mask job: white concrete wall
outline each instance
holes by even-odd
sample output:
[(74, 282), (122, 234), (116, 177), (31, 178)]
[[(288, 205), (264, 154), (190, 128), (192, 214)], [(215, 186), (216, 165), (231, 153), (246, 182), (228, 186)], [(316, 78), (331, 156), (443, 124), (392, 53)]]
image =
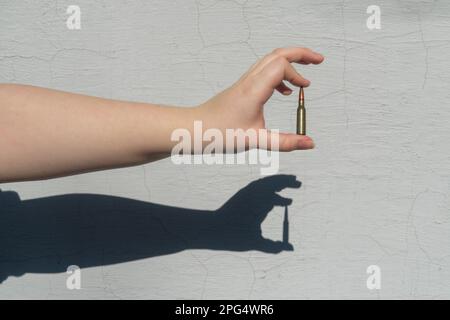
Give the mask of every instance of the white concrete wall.
[[(166, 206), (214, 211), (243, 187), (260, 177), (258, 166), (175, 166), (169, 159), (138, 167), (87, 174), (48, 181), (4, 184), (0, 217), (0, 298), (199, 298), (364, 298), (450, 298), (450, 142), (450, 56), (450, 2), (442, 0), (406, 1), (316, 1), (240, 1), (162, 1), (0, 1), (0, 81), (30, 84), (111, 98), (190, 106), (200, 103), (234, 82), (255, 60), (277, 47), (301, 45), (323, 53), (327, 60), (320, 66), (295, 66), (313, 82), (307, 90), (308, 130), (318, 146), (313, 151), (280, 154), (280, 173), (295, 175), (302, 183), (301, 189), (285, 189), (279, 193), (294, 200), (290, 208), (290, 242), (295, 250), (276, 253), (260, 252), (251, 243), (241, 252), (225, 238), (215, 239), (213, 244), (201, 243), (206, 249), (177, 250), (177, 243), (183, 248), (183, 236), (196, 230), (186, 230), (176, 219), (156, 217), (161, 206), (148, 210), (145, 203), (106, 197), (99, 203), (79, 196), (64, 204), (49, 196), (80, 193), (122, 197)], [(265, 108), (269, 127), (295, 131), (295, 97), (274, 96)], [(283, 207), (274, 207), (262, 224), (263, 236), (275, 240), (282, 240)], [(82, 266), (82, 290), (67, 290), (65, 270), (69, 264)], [(81, 6), (81, 30), (68, 30), (66, 9), (71, 3)], [(366, 267), (377, 264), (381, 270), (381, 290), (368, 290)], [(369, 30), (366, 26), (368, 5), (381, 7), (381, 30)], [(158, 243), (175, 249), (172, 254), (157, 254)], [(173, 210), (168, 214), (194, 216), (202, 212)], [(5, 195), (7, 190), (17, 192), (21, 201)], [(257, 203), (265, 200), (261, 195), (249, 193)]]

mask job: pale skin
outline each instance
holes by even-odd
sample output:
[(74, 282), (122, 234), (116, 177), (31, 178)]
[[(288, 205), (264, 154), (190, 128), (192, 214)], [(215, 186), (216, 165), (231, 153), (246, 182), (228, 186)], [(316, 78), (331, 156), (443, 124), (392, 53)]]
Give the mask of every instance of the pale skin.
[[(289, 95), (293, 92), (285, 82), (297, 87), (308, 87), (311, 82), (299, 74), (291, 63), (310, 64), (319, 64), (325, 59), (322, 55), (306, 48), (284, 48), (275, 50), (258, 61), (233, 85), (200, 105), (192, 107), (172, 107), (145, 103), (129, 102), (105, 99), (25, 85), (9, 84), (0, 84), (0, 182), (6, 182), (47, 179), (93, 171), (137, 165), (150, 162), (170, 156), (172, 147), (178, 142), (171, 141), (171, 133), (178, 128), (185, 128), (193, 132), (193, 124), (195, 120), (202, 120), (204, 128), (217, 128), (224, 132), (226, 128), (235, 129), (266, 129), (263, 107), (275, 90), (284, 95)], [(314, 148), (313, 140), (309, 137), (288, 133), (279, 133), (279, 150), (287, 152)]]

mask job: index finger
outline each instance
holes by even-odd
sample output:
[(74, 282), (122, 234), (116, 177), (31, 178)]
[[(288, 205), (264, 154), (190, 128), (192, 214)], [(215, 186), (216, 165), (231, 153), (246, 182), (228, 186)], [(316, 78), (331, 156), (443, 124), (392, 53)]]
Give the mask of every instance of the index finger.
[(286, 58), (289, 62), (293, 62), (309, 64), (310, 63), (317, 64), (321, 63), (324, 59), (322, 55), (307, 48), (295, 47), (289, 48), (281, 48), (274, 50), (274, 54), (282, 56)]
[(301, 47), (292, 47), (290, 48), (279, 48), (274, 50), (269, 54), (255, 64), (250, 69), (246, 74), (256, 74), (260, 71), (266, 66), (274, 60), (281, 57), (286, 59), (289, 63), (293, 62), (303, 64), (309, 64), (311, 63), (316, 64), (320, 64), (325, 58), (320, 54), (315, 52), (310, 49)]

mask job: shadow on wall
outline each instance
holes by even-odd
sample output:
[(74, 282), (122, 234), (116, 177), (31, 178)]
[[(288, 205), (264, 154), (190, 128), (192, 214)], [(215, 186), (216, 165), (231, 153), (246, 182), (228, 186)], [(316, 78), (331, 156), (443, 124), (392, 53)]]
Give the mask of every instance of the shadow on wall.
[(65, 272), (68, 266), (74, 264), (81, 268), (112, 264), (179, 252), (188, 249), (202, 249), (240, 251), (255, 250), (271, 253), (277, 253), (284, 250), (293, 250), (292, 245), (288, 242), (286, 229), (282, 242), (262, 238), (261, 224), (269, 212), (276, 206), (289, 206), (293, 200), (279, 196), (276, 192), (288, 187), (298, 188), (302, 185), (293, 175), (276, 175), (254, 181), (240, 190), (222, 206), (214, 211), (188, 209), (168, 206), (111, 196), (90, 194), (69, 194), (21, 201), (16, 192), (0, 192), (0, 283), (10, 276), (20, 276), (26, 273), (56, 273)]

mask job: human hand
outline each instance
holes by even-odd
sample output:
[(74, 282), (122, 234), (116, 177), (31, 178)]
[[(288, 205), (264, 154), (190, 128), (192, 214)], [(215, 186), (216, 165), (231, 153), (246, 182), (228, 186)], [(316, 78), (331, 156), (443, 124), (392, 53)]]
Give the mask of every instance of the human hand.
[[(233, 85), (199, 106), (203, 120), (210, 127), (218, 128), (223, 132), (227, 129), (246, 129), (266, 130), (263, 107), (275, 90), (284, 95), (290, 95), (293, 91), (283, 81), (287, 81), (298, 87), (308, 87), (310, 82), (298, 73), (291, 64), (293, 62), (303, 64), (319, 64), (325, 59), (322, 55), (306, 48), (282, 48), (275, 50), (258, 61)], [(279, 133), (279, 151), (288, 151), (310, 149), (314, 147), (314, 143), (310, 137), (291, 133)], [(272, 148), (269, 141), (268, 149)]]

